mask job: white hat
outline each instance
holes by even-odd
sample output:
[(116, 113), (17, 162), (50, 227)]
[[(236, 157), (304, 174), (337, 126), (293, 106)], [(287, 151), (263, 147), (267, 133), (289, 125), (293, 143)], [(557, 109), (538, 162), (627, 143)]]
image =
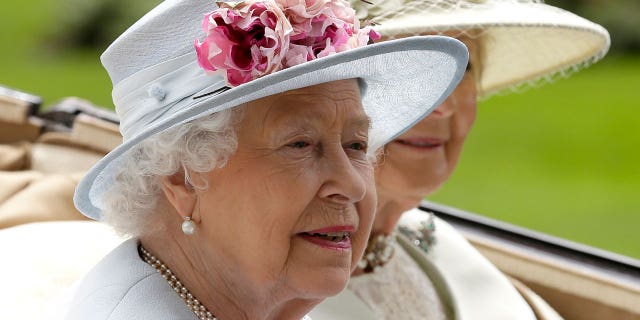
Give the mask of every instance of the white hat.
[(374, 27), (386, 40), (414, 35), (435, 34), (451, 32), (446, 34), (466, 33), (479, 39), (480, 48), (481, 72), (478, 82), (478, 94), (485, 96), (507, 89), (517, 89), (521, 87), (549, 81), (558, 76), (566, 75), (595, 62), (606, 54), (610, 45), (609, 33), (601, 26), (567, 11), (533, 0), (369, 0), (372, 4), (363, 3), (362, 0), (351, 0), (361, 19), (367, 18), (378, 25)]
[[(276, 7), (281, 2), (289, 5), (297, 1), (265, 0), (252, 0), (221, 5), (221, 10), (212, 1), (196, 0), (167, 0), (152, 10), (121, 35), (100, 57), (114, 84), (113, 98), (120, 121), (123, 143), (98, 162), (84, 177), (77, 188), (74, 200), (76, 207), (90, 218), (99, 219), (102, 206), (100, 197), (113, 182), (116, 170), (129, 150), (146, 138), (177, 125), (260, 98), (295, 89), (343, 79), (358, 78), (361, 87), (363, 107), (373, 124), (370, 133), (371, 141), (382, 144), (411, 126), (425, 116), (451, 93), (463, 76), (468, 59), (468, 52), (462, 43), (452, 38), (437, 36), (417, 37), (364, 46), (374, 33), (363, 34), (369, 27), (360, 28), (357, 20), (349, 22), (344, 16), (356, 15), (345, 0), (319, 0), (323, 5), (312, 9), (330, 10), (324, 13), (336, 21), (330, 35), (337, 37), (353, 31), (353, 36), (341, 45), (353, 46), (324, 49), (309, 61), (254, 76), (257, 71), (264, 70), (264, 66), (251, 70), (250, 78), (239, 82), (229, 74), (231, 69), (204, 70), (220, 50), (204, 47), (217, 45), (207, 42), (212, 34), (212, 22), (229, 18), (250, 5)], [(278, 34), (291, 20), (279, 7), (269, 16), (260, 16), (261, 21), (283, 23), (272, 27)], [(312, 10), (301, 0), (295, 10)], [(294, 45), (293, 32), (291, 38), (279, 39), (284, 43)], [(236, 39), (238, 43), (255, 37), (246, 35)], [(247, 27), (247, 20), (243, 17), (237, 26)], [(306, 37), (302, 41), (317, 39), (317, 35)], [(272, 36), (265, 27), (264, 38)], [(208, 15), (215, 10), (219, 18)], [(227, 59), (223, 63), (236, 66)], [(300, 39), (299, 32), (294, 39)]]

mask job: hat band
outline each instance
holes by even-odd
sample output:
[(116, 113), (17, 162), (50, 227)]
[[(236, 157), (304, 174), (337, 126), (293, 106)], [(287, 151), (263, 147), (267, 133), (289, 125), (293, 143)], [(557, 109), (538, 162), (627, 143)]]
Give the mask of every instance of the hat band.
[(112, 94), (117, 113), (121, 119), (120, 130), (125, 142), (136, 136), (155, 123), (159, 122), (187, 109), (189, 105), (195, 103), (191, 97), (226, 87), (226, 82), (223, 74), (209, 73), (205, 72), (197, 63), (195, 53), (190, 53), (143, 70), (123, 80), (114, 87)]

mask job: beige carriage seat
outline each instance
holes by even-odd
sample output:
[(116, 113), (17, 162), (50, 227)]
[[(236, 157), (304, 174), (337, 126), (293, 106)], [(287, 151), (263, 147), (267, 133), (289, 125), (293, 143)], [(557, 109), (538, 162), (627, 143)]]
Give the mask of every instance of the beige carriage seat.
[(1, 86), (0, 88), (0, 144), (9, 143), (20, 141), (35, 141), (40, 134), (44, 125), (43, 121), (35, 117), (31, 117), (32, 114), (36, 113), (42, 100), (37, 97), (26, 94), (24, 96), (3, 94)]
[[(38, 112), (38, 105), (22, 99), (4, 95), (0, 91), (0, 250), (4, 264), (3, 272), (12, 275), (5, 279), (6, 284), (15, 288), (0, 294), (0, 319), (39, 319), (46, 314), (51, 319), (56, 310), (47, 310), (58, 304), (53, 301), (63, 298), (72, 290), (73, 284), (107, 253), (124, 240), (107, 226), (93, 221), (76, 221), (85, 219), (74, 207), (72, 197), (78, 181), (93, 164), (122, 140), (115, 123), (85, 114), (73, 115), (71, 123), (63, 125), (55, 121), (49, 121)], [(92, 105), (87, 101), (76, 98), (67, 98), (52, 107), (73, 107), (60, 110), (77, 109), (78, 105), (85, 106)]]
[[(72, 220), (85, 219), (74, 207), (72, 200), (75, 187), (82, 176), (95, 162), (120, 143), (122, 139), (118, 131), (117, 124), (85, 114), (75, 115), (71, 129), (58, 128), (42, 119), (35, 116), (31, 106), (18, 100), (13, 101), (8, 97), (0, 96), (0, 162), (0, 228), (4, 228), (30, 222), (57, 220)], [(86, 100), (75, 98), (66, 98), (57, 105), (82, 104), (90, 104)]]
[[(433, 212), (456, 228), (476, 249), (511, 279), (512, 283), (533, 309), (539, 319), (546, 319), (551, 311), (556, 312), (565, 319), (586, 320), (614, 319), (619, 320), (640, 320), (640, 264), (638, 260), (530, 230), (433, 202), (423, 201), (421, 209)], [(553, 309), (548, 311), (547, 304)]]
[(464, 232), (465, 236), (477, 249), (503, 272), (520, 280), (511, 279), (515, 286), (527, 300), (535, 299), (538, 294), (566, 319), (588, 320), (609, 319), (623, 320), (640, 319), (640, 282), (637, 275), (627, 274), (620, 272), (608, 272), (598, 269), (586, 262), (578, 263), (549, 255), (545, 255), (531, 248), (521, 247), (491, 238), (485, 235), (471, 232)]

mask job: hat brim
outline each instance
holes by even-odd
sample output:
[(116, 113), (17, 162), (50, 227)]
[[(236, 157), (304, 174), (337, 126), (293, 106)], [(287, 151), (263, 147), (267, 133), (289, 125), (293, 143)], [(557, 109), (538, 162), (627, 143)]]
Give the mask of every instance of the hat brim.
[(565, 10), (539, 3), (494, 3), (488, 2), (468, 9), (457, 9), (446, 11), (432, 11), (408, 10), (401, 15), (390, 17), (380, 21), (376, 29), (383, 37), (392, 38), (424, 34), (440, 33), (450, 31), (479, 30), (481, 71), (478, 87), (479, 94), (485, 96), (510, 88), (516, 88), (524, 84), (536, 82), (593, 63), (603, 57), (607, 52), (610, 45), (609, 33), (601, 26)]
[(366, 46), (332, 55), (289, 68), (246, 83), (219, 94), (193, 100), (192, 104), (185, 106), (184, 110), (156, 123), (118, 146), (93, 166), (79, 183), (74, 198), (75, 205), (87, 217), (99, 220), (102, 205), (99, 197), (113, 184), (117, 169), (129, 150), (142, 141), (160, 132), (195, 119), (251, 101), (279, 93), (327, 82), (353, 78), (360, 79), (362, 84), (362, 103), (372, 125), (370, 136), (373, 141), (388, 142), (428, 114), (454, 90), (464, 75), (468, 59), (468, 51), (460, 41), (448, 37), (434, 36), (423, 36), (402, 39)]

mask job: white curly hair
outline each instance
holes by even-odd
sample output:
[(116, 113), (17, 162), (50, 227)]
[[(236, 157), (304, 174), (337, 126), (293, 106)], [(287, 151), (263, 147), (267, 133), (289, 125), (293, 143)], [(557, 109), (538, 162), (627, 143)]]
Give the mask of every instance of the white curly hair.
[(120, 234), (135, 237), (153, 227), (148, 215), (155, 211), (162, 198), (161, 179), (184, 170), (185, 174), (185, 182), (196, 188), (207, 188), (206, 181), (193, 181), (187, 172), (207, 172), (215, 168), (223, 167), (237, 148), (236, 124), (240, 121), (243, 113), (243, 107), (237, 107), (209, 115), (170, 129), (149, 138), (132, 149), (118, 170), (114, 184), (105, 192), (102, 199), (105, 206), (103, 213), (104, 220)]

